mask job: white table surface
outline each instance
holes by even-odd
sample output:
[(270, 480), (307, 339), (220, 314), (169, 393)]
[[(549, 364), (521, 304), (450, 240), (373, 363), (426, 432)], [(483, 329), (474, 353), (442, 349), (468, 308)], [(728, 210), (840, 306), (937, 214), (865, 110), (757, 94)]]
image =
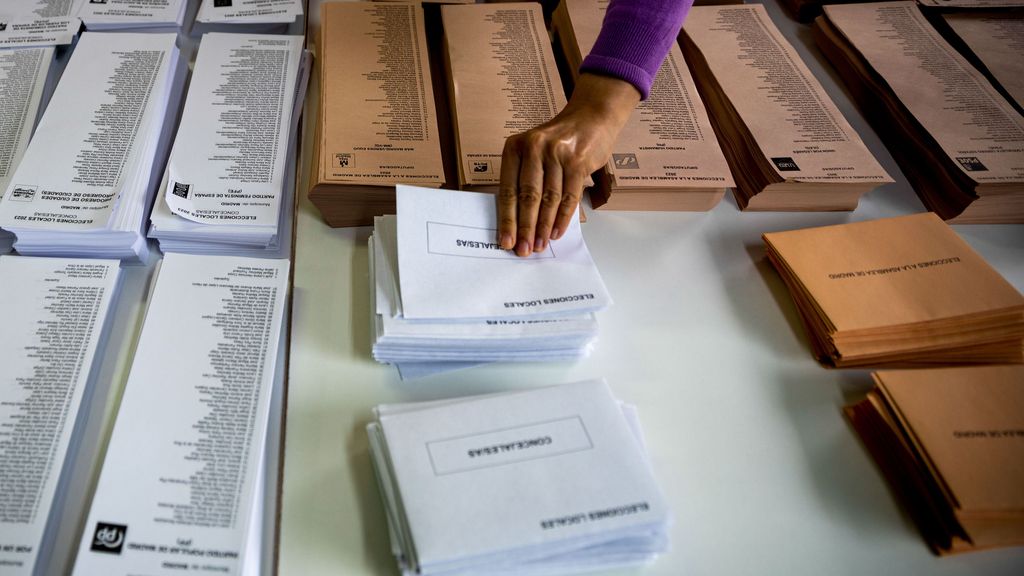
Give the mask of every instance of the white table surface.
[[(815, 363), (791, 298), (764, 256), (761, 233), (922, 212), (922, 205), (887, 151), (856, 109), (810, 38), (810, 31), (769, 0), (769, 11), (896, 182), (867, 194), (853, 213), (740, 213), (731, 195), (709, 213), (644, 213), (591, 211), (583, 233), (616, 303), (599, 317), (600, 339), (592, 357), (575, 364), (496, 365), (402, 383), (395, 369), (375, 363), (370, 356), (367, 228), (330, 229), (303, 194), (299, 209), (278, 571), (284, 575), (397, 574), (389, 549), (383, 511), (369, 458), (365, 427), (379, 403), (437, 399), (604, 377), (621, 399), (638, 405), (655, 472), (675, 513), (671, 552), (649, 567), (621, 573), (658, 575), (737, 574), (1024, 574), (1024, 549), (1001, 550), (940, 559), (933, 557), (839, 411), (872, 384), (867, 371), (828, 370)], [(1024, 291), (1024, 226), (956, 226), (956, 230), (1016, 287)], [(318, 28), (318, 0), (310, 1), (310, 38)], [(305, 130), (304, 166), (309, 166), (310, 130)]]

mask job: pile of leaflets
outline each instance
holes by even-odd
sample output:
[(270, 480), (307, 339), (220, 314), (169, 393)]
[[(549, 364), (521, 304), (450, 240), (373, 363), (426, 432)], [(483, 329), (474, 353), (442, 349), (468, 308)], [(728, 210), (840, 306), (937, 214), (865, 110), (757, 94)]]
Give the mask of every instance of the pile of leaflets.
[[(52, 92), (52, 87), (46, 91), (48, 74), (54, 54), (54, 47), (7, 49), (0, 52), (0, 92), (4, 97), (0, 99), (0, 118), (4, 118), (3, 131), (0, 135), (0, 202), (27, 147), (38, 117), (44, 92)], [(0, 255), (10, 251), (15, 239), (12, 233), (0, 229)]]
[(612, 301), (582, 238), (579, 221), (574, 217), (566, 233), (546, 250), (523, 259), (501, 248), (496, 239), (495, 197), (487, 194), (398, 186), (398, 215), (378, 218), (370, 242), (371, 291), (374, 335), (373, 354), (379, 362), (398, 364), (404, 377), (485, 362), (568, 360), (587, 356), (597, 336), (597, 323), (593, 313), (607, 307)]
[[(184, 110), (159, 195), (151, 216), (150, 237), (160, 240), (161, 250), (199, 254), (287, 257), (293, 217), (295, 178), (295, 136), (310, 66), (309, 55), (302, 50), (302, 37), (294, 36), (209, 33), (203, 37)], [(249, 94), (265, 94), (256, 100)]]
[(184, 22), (189, 2), (185, 0), (87, 0), (80, 8), (78, 15), (88, 31), (111, 31), (132, 30), (153, 32), (154, 31), (173, 31), (180, 30)]
[(198, 36), (213, 31), (225, 31), (259, 33), (282, 33), (288, 30), (289, 25), (301, 19), (303, 11), (304, 0), (201, 0), (191, 33)]
[(455, 139), (459, 188), (466, 190), (497, 192), (500, 181), (502, 154), (507, 137), (547, 123), (567, 105), (539, 3), (444, 5), (441, 10), (444, 30), (445, 63)]
[[(1024, 223), (1024, 117), (992, 84), (936, 31), (913, 1), (826, 6), (814, 27), (816, 41), (863, 108), (926, 207), (944, 219), (960, 223)], [(1020, 58), (1019, 49), (1012, 49), (1016, 60)]]
[(651, 562), (668, 547), (671, 518), (665, 499), (653, 475), (635, 409), (616, 400), (605, 381), (596, 380), (515, 392), (421, 403), (377, 406), (377, 420), (368, 426), (371, 452), (387, 517), (393, 552), (403, 575), (488, 573), (496, 575), (535, 576), (625, 567)]
[(445, 178), (423, 9), (419, 3), (333, 2), (321, 5), (321, 31), (318, 46), (319, 90), (317, 96), (318, 110), (314, 152), (315, 162), (308, 197), (331, 227), (372, 225), (374, 216), (395, 213), (395, 183), (401, 183), (427, 187), (441, 187)]
[[(710, 210), (721, 200), (727, 188), (734, 186), (733, 179), (705, 108), (678, 45), (674, 43), (656, 76), (647, 99), (640, 103), (624, 127), (613, 147), (611, 159), (600, 171), (590, 194), (592, 206), (615, 210), (676, 210), (699, 211)], [(552, 26), (571, 69), (576, 72), (598, 38), (607, 5), (607, 0), (562, 0), (552, 17)]]
[(736, 181), (736, 200), (742, 209), (807, 211), (854, 210), (863, 194), (891, 180), (794, 49), (773, 22), (762, 4), (696, 7), (688, 15), (683, 32), (683, 50), (701, 90)]
[(80, 40), (0, 204), (0, 226), (18, 236), (14, 247), (19, 253), (33, 255), (129, 259), (144, 258), (148, 253), (145, 232), (146, 220), (176, 120), (187, 67), (185, 59), (179, 57), (175, 34), (125, 33), (114, 34), (86, 32)]

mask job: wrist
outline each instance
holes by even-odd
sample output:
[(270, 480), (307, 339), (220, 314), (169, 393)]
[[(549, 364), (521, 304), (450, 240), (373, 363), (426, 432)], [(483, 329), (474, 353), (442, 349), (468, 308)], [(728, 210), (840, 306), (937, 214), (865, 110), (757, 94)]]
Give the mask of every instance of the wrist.
[(613, 121), (620, 126), (624, 125), (641, 99), (641, 94), (633, 84), (619, 78), (589, 73), (583, 73), (577, 78), (573, 92), (567, 106), (567, 111), (584, 110), (605, 119)]

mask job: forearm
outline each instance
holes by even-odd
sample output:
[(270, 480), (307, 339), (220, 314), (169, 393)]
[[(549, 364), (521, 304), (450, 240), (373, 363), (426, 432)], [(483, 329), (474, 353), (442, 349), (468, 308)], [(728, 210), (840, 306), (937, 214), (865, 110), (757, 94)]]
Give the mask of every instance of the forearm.
[(693, 0), (611, 0), (607, 10), (600, 34), (589, 55), (585, 58), (580, 71), (615, 77), (630, 83), (640, 92), (642, 98), (646, 99), (655, 76), (669, 49), (676, 39)]

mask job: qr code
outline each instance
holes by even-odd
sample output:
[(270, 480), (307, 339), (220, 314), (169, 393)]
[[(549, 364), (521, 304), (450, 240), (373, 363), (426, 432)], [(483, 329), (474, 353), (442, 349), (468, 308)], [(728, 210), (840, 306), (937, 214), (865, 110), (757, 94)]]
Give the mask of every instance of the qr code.
[(184, 199), (188, 199), (188, 195), (191, 185), (176, 182), (173, 183), (172, 192), (175, 196), (178, 196)]
[(473, 173), (489, 173), (491, 170), (489, 161), (473, 161), (471, 167)]

